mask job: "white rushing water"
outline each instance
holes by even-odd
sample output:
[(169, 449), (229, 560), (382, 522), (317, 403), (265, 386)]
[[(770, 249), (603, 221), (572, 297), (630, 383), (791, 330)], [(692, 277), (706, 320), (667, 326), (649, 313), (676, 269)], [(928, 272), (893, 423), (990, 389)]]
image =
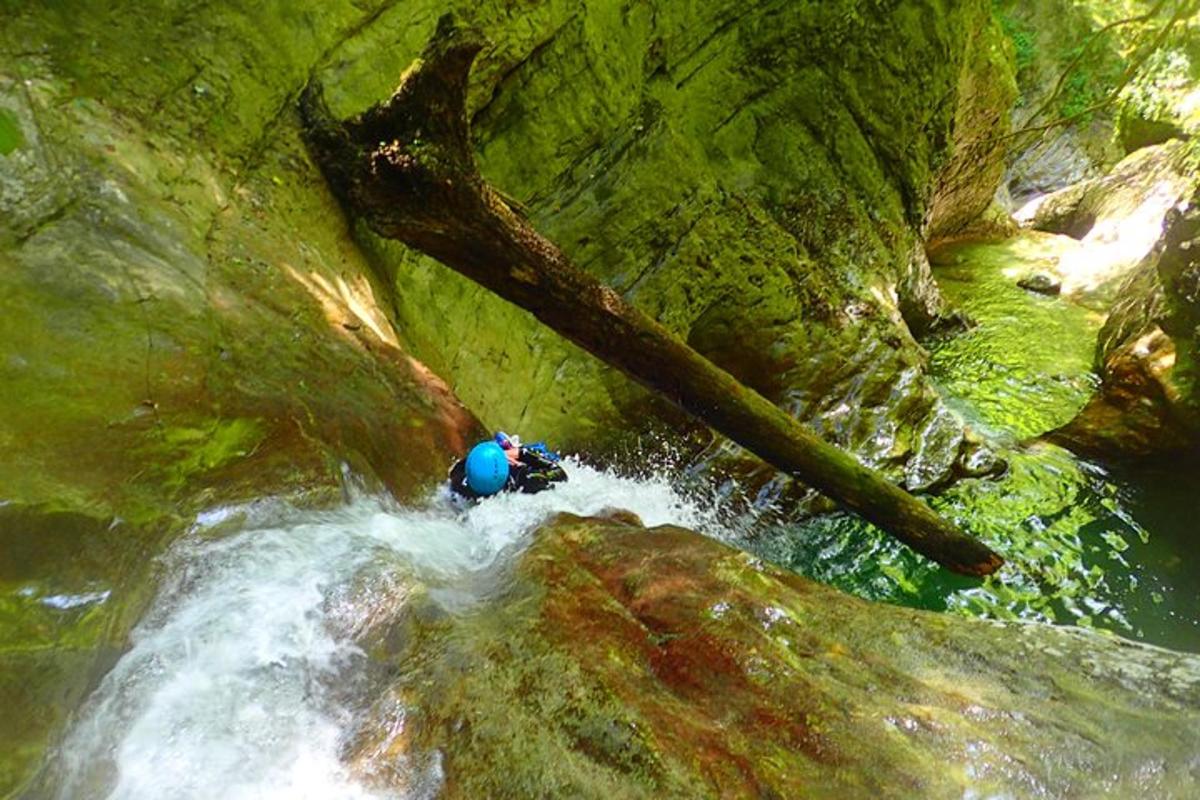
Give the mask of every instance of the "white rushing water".
[[(302, 512), (267, 503), (210, 512), (164, 556), (165, 581), (149, 612), (132, 633), (132, 645), (94, 692), (64, 741), (51, 773), (58, 798), (235, 800), (369, 798), (391, 796), (372, 792), (349, 773), (339, 756), (356, 721), (349, 696), (367, 660), (354, 641), (354, 632), (382, 594), (419, 583), (445, 588), (446, 602), (471, 604), (473, 579), (521, 550), (533, 529), (553, 512), (591, 514), (610, 506), (632, 510), (648, 525), (671, 523), (717, 532), (713, 513), (678, 496), (664, 479), (628, 480), (569, 462), (570, 482), (538, 495), (502, 495), (459, 513), (443, 493), (422, 508), (402, 509), (375, 498), (361, 498), (336, 511)], [(406, 798), (436, 793), (440, 777), (435, 757), (408, 766)]]

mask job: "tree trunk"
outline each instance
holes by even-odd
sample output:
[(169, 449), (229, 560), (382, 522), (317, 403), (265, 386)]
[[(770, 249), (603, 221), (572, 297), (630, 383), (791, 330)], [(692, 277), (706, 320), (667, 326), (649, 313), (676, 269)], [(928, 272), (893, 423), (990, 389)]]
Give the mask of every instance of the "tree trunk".
[(1004, 563), (998, 555), (936, 514), (928, 506), (805, 429), (798, 421), (687, 346), (612, 290), (578, 268), (484, 181), (473, 158), (465, 107), (468, 73), (485, 40), (473, 32), (459, 29), (446, 14), (423, 55), (408, 68), (392, 98), (344, 124), (331, 118), (318, 83), (309, 84), (300, 100), (307, 143), (334, 190), (348, 210), (365, 218), (376, 232), (416, 248), (529, 312), (554, 330), (787, 473), (829, 495), (922, 554), (959, 574), (988, 575)]

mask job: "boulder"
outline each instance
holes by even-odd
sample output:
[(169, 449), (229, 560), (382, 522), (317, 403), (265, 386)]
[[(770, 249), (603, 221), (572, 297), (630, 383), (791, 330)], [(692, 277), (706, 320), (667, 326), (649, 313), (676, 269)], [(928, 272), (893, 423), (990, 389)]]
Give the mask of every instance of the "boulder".
[(697, 533), (671, 526), (646, 529), (631, 522), (562, 516), (542, 527), (498, 598), (466, 619), (412, 609), (398, 622), (409, 645), (389, 655), (392, 682), (379, 698), (349, 755), (354, 770), (381, 789), (411, 789), (409, 765), (437, 763), (443, 797), (793, 797), (832, 798), (1005, 796), (1016, 798), (1101, 796), (1190, 797), (1199, 791), (1200, 659), (1076, 629), (987, 622), (864, 602), (782, 571)]
[(1036, 230), (1066, 235), (1079, 240), (1083, 246), (1060, 257), (1054, 271), (1062, 279), (1062, 294), (1104, 312), (1120, 294), (1119, 287), (1160, 238), (1164, 218), (1168, 211), (1198, 187), (1198, 174), (1191, 164), (1188, 146), (1181, 142), (1172, 141), (1139, 150), (1122, 160), (1107, 175), (1078, 183), (1033, 201), (1016, 214), (1019, 222)]
[(1024, 289), (1041, 294), (1056, 295), (1060, 293), (1062, 288), (1062, 283), (1057, 277), (1046, 273), (1034, 273), (1021, 278), (1017, 281), (1017, 285)]
[(1094, 398), (1074, 419), (1051, 436), (1075, 450), (1109, 457), (1142, 456), (1173, 452), (1195, 456), (1200, 450), (1200, 190), (1168, 213), (1159, 240), (1121, 287), (1120, 295), (1099, 335), (1096, 360), (1102, 383)]

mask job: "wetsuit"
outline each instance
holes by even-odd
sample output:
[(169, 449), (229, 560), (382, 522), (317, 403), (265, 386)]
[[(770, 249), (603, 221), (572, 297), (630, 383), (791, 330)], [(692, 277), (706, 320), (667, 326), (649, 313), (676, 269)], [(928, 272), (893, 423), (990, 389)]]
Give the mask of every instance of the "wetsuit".
[[(551, 488), (554, 483), (566, 481), (567, 475), (564, 469), (558, 464), (535, 451), (522, 447), (519, 452), (519, 464), (515, 465), (510, 464), (508, 479), (502, 491), (514, 491), (532, 494)], [(449, 474), (450, 488), (454, 493), (470, 499), (477, 499), (482, 497), (468, 486), (466, 480), (466, 459), (461, 459), (452, 466)]]

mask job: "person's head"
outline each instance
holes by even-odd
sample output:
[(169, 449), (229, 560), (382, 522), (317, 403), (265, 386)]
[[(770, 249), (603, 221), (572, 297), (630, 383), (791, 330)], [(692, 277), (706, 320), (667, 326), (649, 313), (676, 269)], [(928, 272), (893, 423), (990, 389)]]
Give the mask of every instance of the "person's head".
[(511, 436), (501, 431), (494, 435), (493, 440), (505, 450), (518, 449), (521, 447), (519, 437), (515, 435)]
[(466, 484), (475, 493), (485, 496), (492, 495), (503, 489), (508, 478), (509, 470), (509, 462), (504, 450), (494, 440), (478, 443), (469, 453), (466, 460)]

